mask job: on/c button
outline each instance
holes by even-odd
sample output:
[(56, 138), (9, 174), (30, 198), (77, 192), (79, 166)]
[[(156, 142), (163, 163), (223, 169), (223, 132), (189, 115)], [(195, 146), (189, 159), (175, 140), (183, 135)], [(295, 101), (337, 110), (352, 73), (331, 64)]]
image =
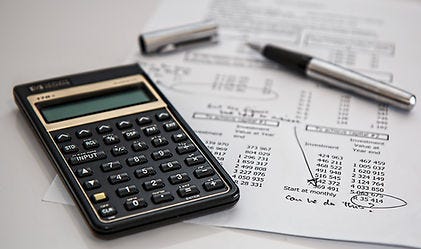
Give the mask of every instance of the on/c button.
[(101, 193), (96, 193), (91, 196), (93, 197), (91, 197), (94, 202), (97, 203), (102, 202), (108, 200), (108, 199), (107, 195), (103, 192), (99, 192)]

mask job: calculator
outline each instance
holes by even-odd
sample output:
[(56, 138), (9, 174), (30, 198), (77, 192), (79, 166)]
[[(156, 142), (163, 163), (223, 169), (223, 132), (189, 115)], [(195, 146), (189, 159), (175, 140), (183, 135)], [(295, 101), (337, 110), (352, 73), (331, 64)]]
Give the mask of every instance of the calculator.
[(239, 199), (239, 189), (230, 177), (168, 100), (147, 75), (138, 65), (134, 64), (35, 82), (16, 86), (14, 90), (15, 101), (36, 132), (70, 192), (93, 230), (102, 234), (109, 234), (135, 227), (147, 227), (151, 226), (215, 211), (234, 205)]

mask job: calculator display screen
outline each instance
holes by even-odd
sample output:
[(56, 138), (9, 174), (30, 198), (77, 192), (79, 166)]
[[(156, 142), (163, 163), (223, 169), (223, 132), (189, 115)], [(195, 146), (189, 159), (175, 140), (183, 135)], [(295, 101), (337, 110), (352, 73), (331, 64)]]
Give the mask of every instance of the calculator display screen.
[(135, 105), (155, 101), (155, 99), (149, 91), (140, 85), (136, 87), (125, 88), (106, 92), (100, 92), (88, 95), (83, 95), (78, 98), (73, 98), (65, 100), (61, 102), (42, 104), (44, 105), (38, 107), (47, 123), (55, 122), (101, 112)]

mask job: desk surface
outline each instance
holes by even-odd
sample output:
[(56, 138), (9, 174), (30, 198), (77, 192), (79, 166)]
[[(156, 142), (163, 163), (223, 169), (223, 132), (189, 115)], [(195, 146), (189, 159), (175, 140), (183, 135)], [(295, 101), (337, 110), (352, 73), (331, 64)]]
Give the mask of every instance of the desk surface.
[(4, 0), (0, 2), (0, 66), (1, 70), (0, 79), (1, 94), (0, 125), (0, 194), (2, 198), (0, 206), (0, 239), (3, 248), (109, 248), (117, 246), (121, 248), (165, 248), (216, 248), (222, 246), (226, 248), (234, 247), (251, 248), (275, 248), (288, 247), (282, 244), (287, 242), (312, 248), (391, 248), (382, 246), (322, 240), (259, 232), (203, 226), (184, 223), (179, 223), (112, 240), (102, 240), (92, 234), (77, 208), (70, 206), (45, 202), (41, 200), (56, 173), (45, 153), (13, 101), (12, 90), (14, 85), (46, 78), (122, 64), (133, 47), (144, 24), (160, 2), (130, 0), (118, 5), (115, 1), (107, 0), (81, 1), (62, 1), (44, 0), (40, 1)]

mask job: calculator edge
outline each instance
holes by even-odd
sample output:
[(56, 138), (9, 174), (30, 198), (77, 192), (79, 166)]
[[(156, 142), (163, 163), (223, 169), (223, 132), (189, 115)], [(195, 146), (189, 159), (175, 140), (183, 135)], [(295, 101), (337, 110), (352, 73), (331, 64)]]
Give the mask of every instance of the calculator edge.
[[(85, 84), (117, 77), (122, 77), (135, 74), (141, 74), (167, 104), (167, 107), (173, 115), (175, 115), (178, 121), (195, 141), (224, 179), (230, 188), (230, 191), (222, 195), (212, 198), (214, 204), (211, 208), (208, 200), (201, 200), (174, 210), (168, 215), (168, 210), (166, 210), (134, 219), (123, 220), (110, 223), (103, 223), (97, 219), (95, 214), (88, 202), (85, 201), (84, 193), (77, 187), (78, 183), (72, 174), (68, 169), (66, 162), (61, 162), (62, 155), (56, 149), (54, 141), (52, 141), (48, 132), (38, 118), (36, 114), (32, 109), (27, 96), (33, 94), (28, 91), (28, 87), (35, 84), (53, 80), (53, 79), (46, 80), (15, 86), (13, 90), (14, 98), (18, 106), (23, 112), (43, 145), (55, 167), (58, 171), (72, 197), (77, 203), (81, 211), (89, 223), (91, 228), (100, 234), (108, 234), (138, 226), (145, 226), (163, 222), (168, 219), (180, 219), (185, 216), (190, 216), (194, 217), (200, 214), (216, 211), (225, 207), (227, 208), (235, 204), (239, 198), (239, 189), (228, 174), (210, 152), (174, 107), (145, 72), (136, 64), (93, 71), (85, 73), (57, 78), (55, 79), (69, 78), (76, 76), (82, 79), (80, 84)], [(102, 77), (104, 72), (113, 72), (107, 77)], [(138, 222), (142, 218), (144, 222)], [(166, 216), (161, 215), (166, 212)]]

